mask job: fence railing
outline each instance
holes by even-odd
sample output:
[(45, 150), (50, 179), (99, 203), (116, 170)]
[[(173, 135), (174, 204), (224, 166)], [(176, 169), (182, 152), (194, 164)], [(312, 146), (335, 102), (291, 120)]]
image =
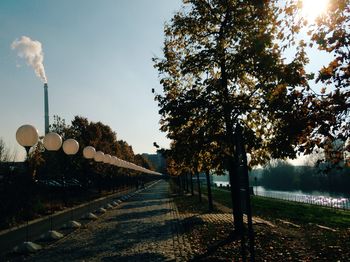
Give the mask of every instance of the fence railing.
[[(254, 185), (253, 190), (254, 194), (258, 196), (266, 197), (284, 200), (315, 205), (327, 207), (337, 209), (350, 210), (350, 198), (340, 197), (320, 196), (295, 193), (284, 192), (264, 190), (263, 191), (259, 190), (258, 191)], [(219, 188), (229, 189), (229, 182), (215, 182), (216, 186)]]
[(280, 199), (284, 200), (297, 202), (310, 204), (315, 205), (328, 207), (338, 209), (350, 210), (350, 199), (348, 198), (339, 198), (324, 196), (318, 196), (298, 194), (288, 193), (283, 192), (265, 191), (254, 190), (254, 194), (265, 197)]

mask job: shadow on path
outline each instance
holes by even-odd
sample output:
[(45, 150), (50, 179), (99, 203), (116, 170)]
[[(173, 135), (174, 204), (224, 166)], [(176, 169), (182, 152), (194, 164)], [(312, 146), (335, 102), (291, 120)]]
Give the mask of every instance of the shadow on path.
[[(127, 202), (124, 206), (120, 208), (120, 210), (124, 209), (137, 208), (144, 207), (145, 205), (145, 203), (140, 201), (140, 199), (136, 199), (136, 200), (131, 199), (131, 200)], [(169, 199), (164, 199), (160, 200), (156, 199), (157, 200), (151, 200), (147, 199), (147, 206), (151, 206), (153, 205), (157, 206), (165, 204), (168, 200)]]
[(149, 261), (151, 262), (156, 261), (165, 261), (167, 260), (165, 256), (161, 254), (157, 253), (138, 253), (140, 254), (135, 254), (122, 256), (118, 256), (104, 257), (101, 261), (111, 262), (112, 261), (138, 261), (142, 262)]
[(91, 224), (55, 244), (52, 248), (48, 248), (33, 256), (29, 261), (138, 261), (165, 261), (174, 260), (180, 251), (182, 257), (185, 253), (183, 244), (184, 240), (179, 238), (196, 223), (202, 223), (201, 219), (197, 217), (186, 218), (182, 227), (168, 193), (168, 183), (162, 182), (154, 186), (154, 187), (136, 195), (122, 204), (119, 208), (110, 211)]
[(172, 210), (167, 208), (161, 208), (163, 209), (159, 209), (148, 211), (144, 211), (138, 212), (134, 211), (118, 215), (114, 217), (108, 219), (105, 221), (112, 222), (121, 222), (131, 220), (137, 220), (150, 218), (154, 216), (159, 216), (164, 215), (167, 213), (172, 212)]

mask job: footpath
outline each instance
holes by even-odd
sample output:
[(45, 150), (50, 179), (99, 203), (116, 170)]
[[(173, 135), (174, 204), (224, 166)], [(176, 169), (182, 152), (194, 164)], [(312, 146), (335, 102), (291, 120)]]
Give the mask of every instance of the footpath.
[(26, 258), (26, 261), (187, 261), (193, 256), (189, 242), (186, 236), (183, 232), (177, 209), (169, 194), (169, 187), (168, 182), (161, 180), (152, 186), (134, 195), (126, 201), (122, 203), (117, 207), (108, 211), (96, 220), (77, 230), (40, 251)]

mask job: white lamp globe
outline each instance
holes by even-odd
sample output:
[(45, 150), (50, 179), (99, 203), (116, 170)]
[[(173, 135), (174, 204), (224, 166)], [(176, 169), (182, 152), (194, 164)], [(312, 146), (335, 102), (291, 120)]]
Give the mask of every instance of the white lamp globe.
[(120, 160), (120, 165), (118, 166), (125, 168), (126, 168), (126, 161), (122, 160)]
[(125, 168), (131, 169), (130, 168), (130, 163), (126, 161), (125, 162)]
[(105, 154), (103, 159), (103, 163), (109, 164), (110, 163), (112, 158), (110, 154)]
[(96, 151), (94, 147), (90, 146), (86, 146), (83, 150), (83, 154), (84, 158), (89, 159), (95, 158), (94, 157), (96, 153)]
[(112, 156), (112, 161), (113, 159), (112, 164), (116, 166), (118, 165), (118, 158), (116, 156)]
[(39, 136), (38, 131), (34, 126), (26, 124), (19, 127), (16, 132), (16, 139), (19, 144), (24, 147), (31, 147), (37, 143), (39, 139)]
[(121, 161), (124, 161), (118, 158), (117, 164), (119, 167), (123, 167), (123, 162)]
[(104, 158), (104, 153), (102, 151), (98, 151), (95, 153), (94, 160), (97, 162), (102, 162)]
[(63, 142), (63, 151), (68, 155), (74, 155), (78, 152), (79, 148), (79, 143), (74, 139), (68, 139)]
[(114, 161), (115, 161), (112, 155), (109, 162), (109, 164), (114, 165)]
[(46, 134), (43, 140), (44, 146), (48, 151), (55, 151), (59, 150), (59, 149), (62, 145), (62, 139), (60, 135), (54, 132), (51, 132)]

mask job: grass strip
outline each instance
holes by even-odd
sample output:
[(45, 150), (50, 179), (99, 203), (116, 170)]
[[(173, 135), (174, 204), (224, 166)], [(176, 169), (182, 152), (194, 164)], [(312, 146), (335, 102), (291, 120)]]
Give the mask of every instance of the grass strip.
[[(269, 220), (283, 219), (298, 224), (309, 224), (307, 223), (319, 224), (330, 227), (341, 228), (350, 228), (350, 211), (346, 211), (342, 210), (301, 203), (269, 198), (257, 196), (252, 196), (251, 199), (253, 214)], [(228, 207), (231, 207), (230, 193), (229, 191), (217, 188), (212, 188), (213, 200), (214, 200)], [(203, 193), (207, 193), (205, 187), (203, 187)]]

